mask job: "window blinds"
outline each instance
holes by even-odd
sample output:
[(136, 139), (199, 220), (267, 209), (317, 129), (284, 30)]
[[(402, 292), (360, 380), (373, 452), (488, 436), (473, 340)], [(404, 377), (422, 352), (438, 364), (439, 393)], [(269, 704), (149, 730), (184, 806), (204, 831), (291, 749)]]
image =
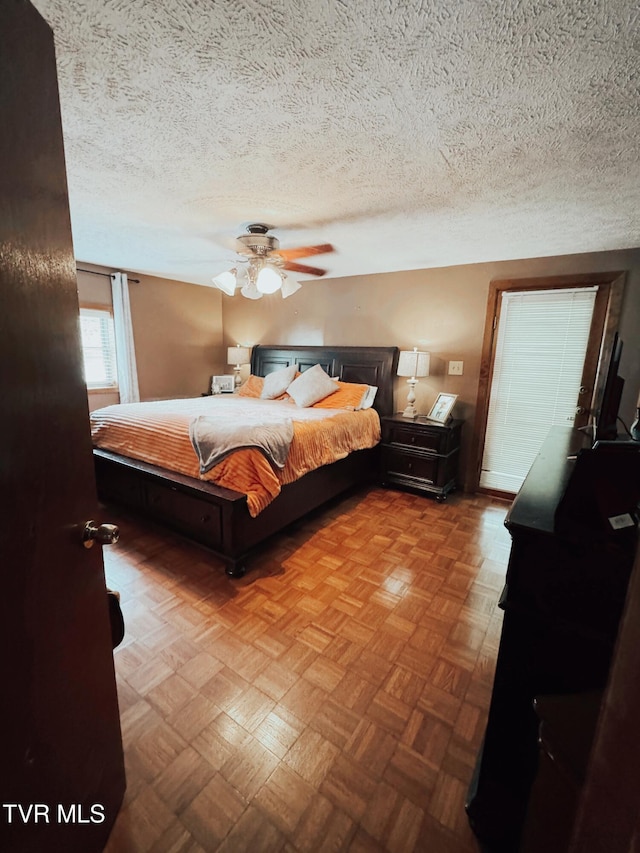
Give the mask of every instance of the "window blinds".
[(552, 425), (573, 425), (597, 290), (596, 286), (588, 288), (503, 293), (494, 364), (480, 482), (480, 487), (514, 493), (518, 491)]
[(80, 324), (85, 376), (88, 389), (107, 388), (117, 388), (117, 372), (113, 326), (113, 319), (109, 310), (94, 308), (80, 308)]

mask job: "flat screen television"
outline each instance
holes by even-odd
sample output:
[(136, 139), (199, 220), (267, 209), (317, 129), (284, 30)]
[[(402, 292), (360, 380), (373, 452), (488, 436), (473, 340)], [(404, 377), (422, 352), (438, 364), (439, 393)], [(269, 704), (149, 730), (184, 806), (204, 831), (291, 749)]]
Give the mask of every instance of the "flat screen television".
[(573, 462), (572, 471), (563, 496), (557, 507), (555, 519), (557, 533), (589, 529), (595, 535), (598, 530), (604, 534), (618, 538), (637, 535), (640, 494), (640, 443), (626, 440), (597, 440), (592, 447), (580, 450)]
[(615, 440), (617, 436), (617, 424), (618, 414), (624, 383), (618, 372), (623, 344), (616, 332), (614, 339), (610, 357), (607, 367), (600, 405), (596, 407), (596, 424), (594, 441)]

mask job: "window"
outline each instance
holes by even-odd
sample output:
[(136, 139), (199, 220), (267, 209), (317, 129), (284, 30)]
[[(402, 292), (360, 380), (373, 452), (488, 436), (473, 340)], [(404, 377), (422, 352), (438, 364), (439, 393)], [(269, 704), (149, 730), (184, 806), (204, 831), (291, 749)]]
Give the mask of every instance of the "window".
[(89, 390), (106, 389), (117, 390), (117, 373), (113, 321), (113, 317), (110, 309), (105, 307), (96, 307), (80, 306), (80, 321), (81, 339), (83, 352), (85, 381)]

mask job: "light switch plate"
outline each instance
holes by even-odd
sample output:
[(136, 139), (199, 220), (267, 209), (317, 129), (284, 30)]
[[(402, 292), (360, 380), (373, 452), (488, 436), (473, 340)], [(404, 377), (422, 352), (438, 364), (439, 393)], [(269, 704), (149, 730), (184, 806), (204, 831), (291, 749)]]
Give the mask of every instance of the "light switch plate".
[(448, 370), (449, 375), (463, 375), (463, 361), (449, 361), (449, 365)]

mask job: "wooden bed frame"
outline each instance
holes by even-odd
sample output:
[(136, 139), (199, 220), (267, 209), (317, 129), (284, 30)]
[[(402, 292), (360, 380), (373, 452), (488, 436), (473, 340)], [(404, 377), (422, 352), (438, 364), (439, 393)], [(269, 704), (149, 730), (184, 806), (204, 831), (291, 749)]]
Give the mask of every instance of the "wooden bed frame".
[[(245, 559), (259, 544), (294, 521), (356, 484), (370, 481), (377, 471), (379, 447), (370, 449), (354, 452), (344, 459), (310, 472), (300, 479), (283, 487), (280, 495), (255, 518), (249, 515), (245, 495), (137, 460), (96, 448), (94, 454), (98, 494), (103, 501), (124, 505), (207, 547), (225, 563), (227, 575), (240, 578), (245, 572)], [(319, 363), (329, 375), (347, 382), (365, 383), (378, 386), (374, 407), (382, 415), (393, 413), (393, 381), (396, 374), (398, 351), (397, 347), (365, 347), (273, 346), (257, 345), (252, 350), (251, 374), (262, 376), (293, 363), (302, 371)]]

